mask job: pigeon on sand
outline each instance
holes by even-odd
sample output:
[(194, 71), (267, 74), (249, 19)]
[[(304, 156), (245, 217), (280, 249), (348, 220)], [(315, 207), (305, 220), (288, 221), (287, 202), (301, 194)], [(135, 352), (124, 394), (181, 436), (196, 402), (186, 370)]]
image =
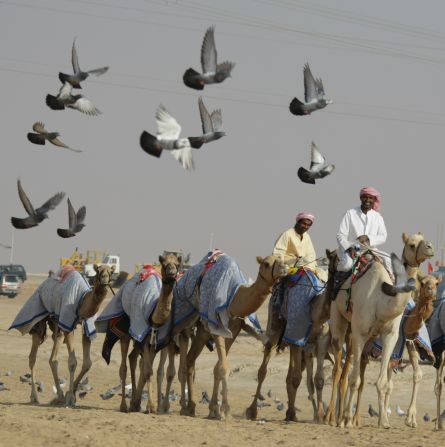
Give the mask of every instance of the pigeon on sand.
[(48, 141), (52, 144), (58, 147), (65, 148), (75, 152), (82, 152), (81, 150), (73, 149), (63, 143), (59, 138), (60, 134), (57, 132), (49, 132), (46, 130), (43, 122), (35, 122), (32, 127), (35, 133), (30, 132), (26, 135), (29, 141), (35, 144), (41, 145), (45, 145), (46, 141)]
[(226, 61), (220, 64), (217, 63), (217, 54), (214, 37), (214, 27), (209, 27), (206, 32), (202, 43), (201, 52), (201, 64), (203, 73), (198, 72), (192, 68), (188, 68), (183, 75), (184, 84), (189, 87), (198, 90), (202, 90), (206, 84), (222, 83), (227, 77), (231, 77), (231, 72), (235, 65), (234, 63)]
[(55, 209), (57, 205), (61, 202), (65, 195), (63, 192), (59, 192), (49, 199), (41, 206), (35, 210), (21, 185), (21, 181), (18, 179), (17, 184), (19, 197), (29, 217), (23, 218), (11, 217), (11, 222), (14, 227), (18, 229), (26, 229), (37, 226), (41, 222), (48, 217), (48, 211)]
[(308, 115), (315, 111), (323, 108), (332, 103), (333, 101), (325, 96), (323, 84), (321, 78), (314, 79), (310, 69), (309, 64), (306, 63), (304, 69), (305, 103), (302, 102), (295, 97), (291, 102), (289, 108), (292, 114), (301, 116)]
[(103, 67), (90, 70), (86, 71), (81, 71), (79, 64), (78, 57), (75, 45), (76, 37), (73, 41), (72, 50), (72, 63), (74, 74), (67, 74), (59, 72), (59, 78), (62, 83), (66, 83), (67, 82), (71, 84), (73, 88), (81, 89), (82, 88), (80, 84), (83, 81), (91, 74), (98, 76), (103, 74), (108, 71), (108, 66)]

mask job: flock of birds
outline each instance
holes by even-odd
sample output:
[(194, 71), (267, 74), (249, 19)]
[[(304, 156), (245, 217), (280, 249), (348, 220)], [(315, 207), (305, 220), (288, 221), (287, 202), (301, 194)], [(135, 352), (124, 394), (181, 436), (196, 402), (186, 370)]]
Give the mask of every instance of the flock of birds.
[[(219, 139), (227, 135), (222, 129), (222, 114), (220, 108), (209, 113), (204, 103), (203, 98), (199, 96), (198, 105), (202, 127), (202, 135), (181, 137), (182, 127), (161, 103), (157, 109), (156, 114), (157, 131), (156, 136), (144, 130), (140, 136), (140, 145), (145, 152), (159, 159), (165, 149), (187, 170), (194, 170), (193, 149), (199, 149), (205, 144)], [(57, 95), (47, 94), (45, 103), (53, 110), (73, 109), (88, 115), (100, 115), (100, 111), (90, 100), (81, 94), (74, 94), (73, 90), (82, 88), (82, 83), (91, 75), (99, 76), (107, 72), (108, 66), (85, 71), (80, 68), (75, 39), (74, 38), (71, 54), (73, 74), (59, 73), (58, 77), (62, 85)], [(228, 61), (218, 63), (214, 32), (214, 27), (209, 27), (205, 33), (201, 48), (201, 73), (192, 68), (188, 68), (183, 75), (183, 81), (186, 86), (196, 90), (203, 90), (206, 85), (217, 84), (230, 77), (235, 64)], [(304, 65), (304, 102), (294, 97), (289, 105), (290, 113), (303, 117), (325, 107), (333, 101), (326, 97), (321, 78), (314, 78), (308, 64)], [(48, 217), (48, 212), (56, 207), (66, 195), (62, 192), (57, 193), (35, 210), (23, 189), (19, 178), (17, 184), (19, 197), (28, 215), (24, 218), (11, 217), (11, 221), (14, 228), (23, 229), (35, 227)], [(313, 141), (311, 147), (311, 160), (309, 168), (299, 167), (298, 176), (302, 182), (312, 184), (316, 181), (332, 173), (335, 168), (334, 164), (328, 164)], [(77, 152), (82, 151), (70, 147), (60, 140), (60, 133), (47, 130), (42, 122), (38, 121), (33, 124), (33, 132), (27, 134), (28, 139), (32, 144), (45, 145), (47, 141), (57, 147)], [(86, 209), (83, 205), (76, 213), (68, 197), (68, 215), (69, 227), (65, 229), (57, 228), (57, 234), (62, 238), (74, 237), (85, 225)]]

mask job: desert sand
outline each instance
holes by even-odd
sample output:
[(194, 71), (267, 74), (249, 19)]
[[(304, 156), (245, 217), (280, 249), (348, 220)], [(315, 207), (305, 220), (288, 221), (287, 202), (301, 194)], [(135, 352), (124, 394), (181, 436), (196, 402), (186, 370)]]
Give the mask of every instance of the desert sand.
[[(285, 381), (288, 359), (287, 351), (272, 358), (263, 390), (264, 396), (270, 389), (272, 397), (264, 401), (270, 405), (259, 409), (259, 418), (267, 421), (263, 424), (246, 420), (244, 416), (245, 408), (249, 405), (256, 386), (256, 374), (262, 358), (262, 345), (257, 341), (243, 334), (236, 340), (229, 356), (232, 372), (229, 383), (229, 399), (233, 416), (227, 421), (211, 421), (206, 419), (208, 405), (198, 404), (196, 418), (179, 416), (179, 401), (172, 401), (170, 415), (150, 415), (142, 413), (119, 413), (120, 396), (116, 395), (105, 401), (99, 395), (120, 383), (118, 372), (120, 361), (119, 345), (114, 348), (111, 363), (107, 366), (101, 355), (103, 335), (99, 334), (92, 346), (93, 365), (88, 375), (89, 383), (93, 388), (83, 399), (77, 399), (76, 409), (54, 407), (49, 404), (54, 396), (52, 389), (52, 377), (48, 363), (52, 342), (48, 338), (39, 350), (36, 368), (36, 380), (43, 382), (44, 390), (39, 394), (40, 405), (29, 405), (30, 385), (20, 382), (19, 377), (29, 371), (28, 360), (31, 339), (30, 335), (22, 336), (17, 330), (8, 331), (8, 327), (21, 307), (42, 280), (32, 276), (24, 285), (21, 293), (14, 300), (0, 295), (0, 380), (9, 389), (0, 391), (0, 446), (16, 445), (37, 447), (57, 443), (66, 446), (163, 445), (200, 446), (227, 446), (240, 445), (273, 446), (365, 446), (369, 445), (438, 446), (445, 445), (445, 433), (435, 431), (433, 422), (424, 422), (423, 417), (427, 412), (432, 420), (436, 413), (436, 401), (434, 393), (435, 370), (430, 366), (422, 366), (424, 375), (418, 398), (418, 428), (414, 429), (405, 426), (403, 417), (396, 416), (396, 404), (406, 411), (410, 400), (412, 384), (412, 368), (408, 367), (394, 377), (394, 389), (391, 401), (392, 414), (390, 418), (392, 429), (377, 429), (377, 419), (369, 417), (367, 409), (370, 402), (377, 409), (377, 396), (375, 386), (379, 364), (372, 361), (367, 371), (362, 412), (363, 428), (345, 429), (312, 423), (312, 412), (305, 383), (301, 385), (297, 395), (298, 423), (283, 423), (287, 403)], [(212, 387), (212, 370), (216, 360), (216, 354), (205, 350), (197, 362), (196, 381), (198, 392), (207, 391), (210, 395)], [(60, 377), (67, 378), (67, 351), (63, 346), (59, 358)], [(331, 366), (326, 364), (326, 385), (324, 391), (324, 400), (329, 401)], [(81, 356), (81, 336), (79, 330), (76, 336), (76, 351), (80, 368)], [(261, 322), (265, 328), (268, 309), (265, 304), (258, 313)], [(286, 405), (281, 412), (276, 408), (278, 399)], [(172, 389), (179, 394), (180, 387), (176, 378)]]

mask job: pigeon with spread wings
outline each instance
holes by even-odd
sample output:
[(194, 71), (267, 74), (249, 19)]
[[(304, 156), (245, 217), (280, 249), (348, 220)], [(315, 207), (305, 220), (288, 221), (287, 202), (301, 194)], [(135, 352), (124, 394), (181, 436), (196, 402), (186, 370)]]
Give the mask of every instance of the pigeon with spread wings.
[(68, 215), (69, 229), (64, 229), (58, 228), (57, 233), (60, 237), (65, 238), (73, 237), (84, 228), (85, 224), (83, 223), (85, 219), (86, 215), (86, 207), (84, 206), (80, 207), (76, 214), (69, 198), (67, 199), (68, 207)]
[(140, 145), (144, 151), (151, 155), (159, 158), (164, 150), (169, 150), (172, 154), (182, 165), (187, 170), (194, 170), (194, 164), (192, 152), (192, 147), (197, 149), (201, 147), (204, 142), (203, 137), (195, 137), (179, 138), (182, 128), (175, 118), (167, 111), (163, 105), (159, 105), (156, 113), (157, 133), (156, 137), (144, 130), (140, 137)]
[(302, 182), (311, 184), (315, 184), (315, 179), (320, 179), (332, 173), (335, 168), (334, 164), (327, 164), (324, 157), (318, 150), (314, 142), (312, 142), (311, 147), (311, 164), (309, 170), (302, 167), (298, 168), (298, 176)]
[(35, 210), (29, 199), (21, 186), (21, 181), (18, 179), (17, 184), (19, 197), (28, 215), (26, 218), (21, 218), (11, 217), (11, 222), (14, 227), (18, 229), (26, 229), (37, 226), (41, 222), (48, 217), (48, 211), (55, 209), (57, 205), (61, 202), (65, 195), (62, 191), (56, 194), (48, 200), (40, 207)]
[(59, 78), (62, 83), (67, 82), (71, 84), (73, 88), (81, 89), (82, 88), (80, 84), (83, 81), (91, 74), (98, 76), (103, 74), (108, 71), (108, 66), (103, 67), (86, 71), (82, 71), (80, 68), (76, 49), (75, 44), (76, 39), (74, 39), (72, 47), (72, 63), (74, 74), (67, 74), (59, 72)]
[(203, 133), (202, 137), (205, 143), (217, 140), (221, 138), (226, 135), (224, 131), (222, 131), (222, 117), (220, 109), (215, 110), (210, 114), (205, 106), (201, 97), (200, 97), (198, 101)]
[(60, 134), (57, 132), (48, 132), (45, 128), (44, 124), (41, 122), (37, 122), (33, 124), (33, 129), (36, 133), (29, 132), (27, 135), (29, 141), (35, 144), (41, 145), (45, 145), (46, 141), (48, 141), (52, 144), (58, 147), (65, 148), (75, 152), (81, 152), (83, 151), (71, 148), (63, 143), (59, 138)]
[(197, 90), (202, 90), (206, 84), (222, 83), (227, 77), (231, 77), (231, 72), (235, 65), (234, 63), (226, 61), (219, 64), (217, 62), (217, 54), (214, 36), (214, 27), (209, 27), (206, 32), (201, 47), (201, 64), (203, 73), (198, 72), (192, 68), (187, 69), (183, 76), (184, 85)]
[(305, 103), (302, 102), (295, 97), (291, 102), (289, 108), (292, 114), (301, 116), (308, 115), (317, 110), (324, 108), (329, 104), (333, 103), (333, 101), (325, 96), (323, 84), (321, 78), (314, 79), (308, 63), (306, 63), (304, 68)]
[(99, 109), (97, 109), (91, 101), (82, 95), (78, 94), (74, 95), (72, 93), (72, 86), (69, 82), (65, 82), (60, 89), (59, 92), (56, 96), (49, 94), (46, 97), (46, 103), (51, 109), (56, 110), (64, 110), (66, 107), (74, 109), (88, 115), (97, 115), (101, 113)]

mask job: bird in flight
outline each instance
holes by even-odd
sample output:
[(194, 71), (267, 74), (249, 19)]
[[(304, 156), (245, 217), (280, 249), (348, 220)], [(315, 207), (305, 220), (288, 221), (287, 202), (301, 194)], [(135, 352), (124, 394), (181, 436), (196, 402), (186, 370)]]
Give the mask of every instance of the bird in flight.
[(75, 152), (83, 152), (80, 150), (71, 148), (63, 143), (59, 138), (60, 134), (57, 132), (48, 132), (45, 128), (44, 124), (41, 122), (36, 122), (32, 127), (35, 133), (30, 132), (26, 135), (29, 141), (35, 144), (41, 145), (45, 145), (46, 141), (48, 141), (52, 144), (58, 147), (65, 148)]
[(336, 166), (332, 164), (327, 164), (325, 158), (319, 151), (317, 147), (313, 141), (311, 144), (311, 162), (309, 170), (302, 167), (298, 168), (298, 176), (302, 182), (311, 184), (315, 184), (315, 180), (323, 178), (328, 175), (332, 173)]
[(83, 223), (85, 219), (86, 215), (86, 207), (84, 206), (80, 207), (76, 214), (69, 198), (67, 199), (68, 207), (68, 215), (69, 229), (64, 229), (58, 228), (57, 233), (60, 237), (65, 238), (73, 237), (84, 228), (85, 224)]

